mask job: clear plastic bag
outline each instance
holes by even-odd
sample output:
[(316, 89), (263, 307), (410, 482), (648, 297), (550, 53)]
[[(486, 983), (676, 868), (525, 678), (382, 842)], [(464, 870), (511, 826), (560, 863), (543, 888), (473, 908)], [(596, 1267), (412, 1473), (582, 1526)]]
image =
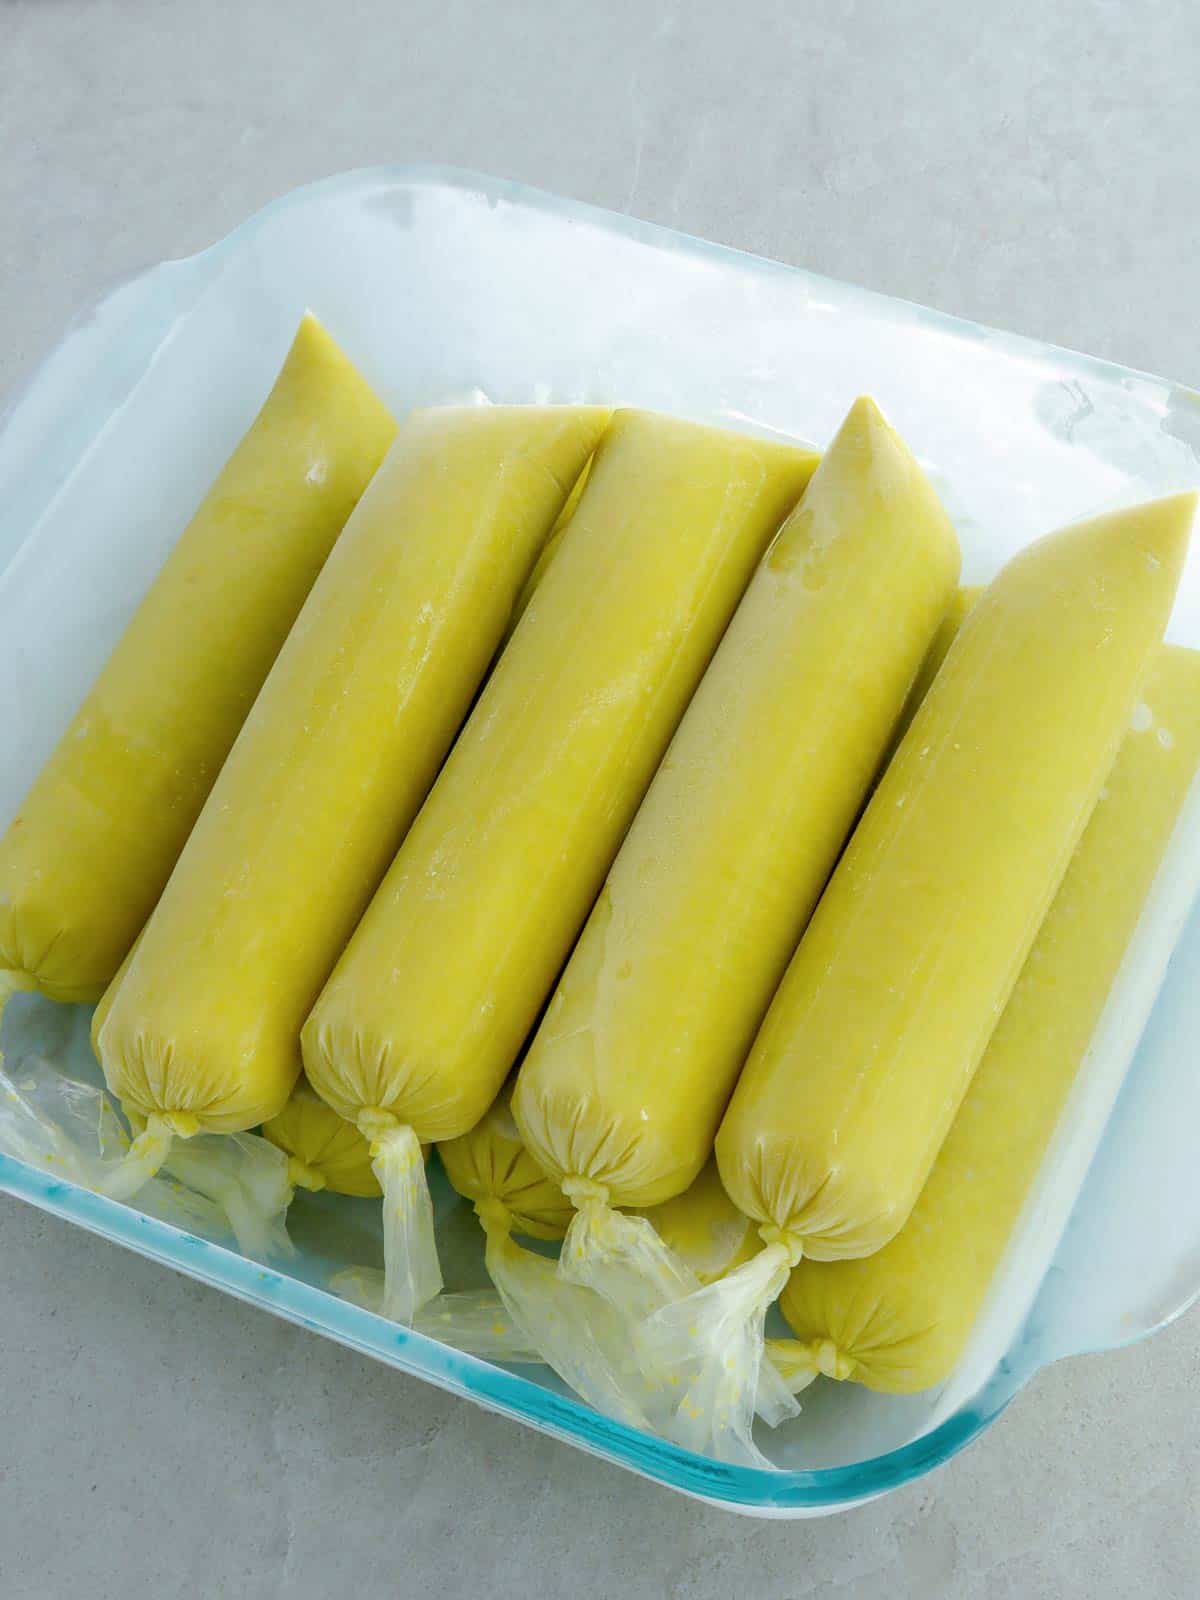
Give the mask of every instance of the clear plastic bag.
[(442, 1292), (443, 1278), (435, 1238), (433, 1208), (426, 1175), (423, 1150), (412, 1127), (389, 1118), (373, 1131), (366, 1112), (359, 1115), (358, 1126), (370, 1142), (373, 1170), (381, 1190), (386, 1288), (381, 1309), (382, 1314), (398, 1322), (411, 1323), (419, 1309)]
[[(288, 1181), (286, 1157), (266, 1141), (252, 1135), (199, 1135), (190, 1141), (173, 1143), (157, 1173), (137, 1184), (137, 1209), (188, 1231), (225, 1242), (232, 1236), (241, 1254), (264, 1262), (292, 1254), (284, 1219), (293, 1191)], [(27, 1056), (10, 1073), (0, 1067), (0, 1151), (41, 1170), (51, 1170), (69, 1182), (113, 1198), (114, 1177), (131, 1171), (130, 1155), (144, 1134), (131, 1139), (107, 1094), (94, 1086), (63, 1075), (49, 1061)]]
[[(663, 1372), (656, 1347), (643, 1348), (643, 1327), (653, 1328), (655, 1314), (701, 1288), (702, 1279), (689, 1261), (663, 1240), (650, 1218), (616, 1212), (604, 1196), (576, 1183), (566, 1195), (528, 1152), (510, 1110), (511, 1080), (487, 1115), (470, 1133), (440, 1146), (443, 1163), (454, 1187), (473, 1203), (486, 1237), (485, 1262), (506, 1311), (531, 1351), (598, 1410), (690, 1445), (698, 1430), (688, 1410), (693, 1400), (674, 1371)], [(714, 1274), (742, 1260), (749, 1223), (738, 1214), (708, 1167), (688, 1190), (659, 1213), (675, 1240), (695, 1246), (700, 1269)], [(750, 1435), (755, 1413), (772, 1426), (798, 1413), (791, 1389), (768, 1361), (761, 1361), (754, 1402), (739, 1426), (722, 1428), (720, 1446), (728, 1459), (762, 1464)], [(566, 1234), (558, 1263), (516, 1243), (514, 1232), (552, 1241)], [(447, 1313), (442, 1324), (449, 1343), (460, 1343)], [(719, 1235), (725, 1249), (713, 1253)]]

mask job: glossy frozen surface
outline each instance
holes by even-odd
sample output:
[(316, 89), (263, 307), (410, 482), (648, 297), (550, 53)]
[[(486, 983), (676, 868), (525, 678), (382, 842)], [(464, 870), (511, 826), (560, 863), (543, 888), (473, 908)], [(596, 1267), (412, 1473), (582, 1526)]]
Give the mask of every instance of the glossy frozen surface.
[[(164, 266), (125, 286), (74, 331), (14, 404), (0, 446), (0, 720), (7, 742), (0, 770), (0, 820), (8, 817), (200, 492), (243, 429), (301, 311), (310, 303), (392, 405), (467, 399), (478, 388), (496, 400), (618, 400), (825, 441), (857, 392), (872, 391), (937, 480), (963, 537), (966, 582), (989, 576), (1009, 553), (1056, 522), (1137, 497), (1200, 483), (1200, 408), (1190, 391), (507, 186), (423, 171), (354, 175), (283, 200), (205, 256)], [(916, 1439), (937, 1398), (882, 1404), (817, 1388), (790, 1434), (768, 1446), (787, 1470), (770, 1475), (710, 1466), (594, 1418), (553, 1392), (399, 1332), (295, 1279), (279, 1276), (7, 1162), (0, 1171), (3, 1186), (255, 1302), (688, 1490), (756, 1510), (805, 1511), (876, 1495), (944, 1460), (986, 1423), (1039, 1364), (1067, 1352), (1130, 1340), (1167, 1319), (1192, 1298), (1200, 1279), (1192, 1142), (1200, 1095), (1187, 1044), (1199, 1023), (1200, 924), (1194, 918), (1180, 944), (1087, 1188), (1029, 1320), (996, 1370), (932, 1432)], [(320, 1282), (329, 1202), (303, 1201), (307, 1276)], [(1171, 636), (1200, 644), (1200, 585), (1194, 560), (1185, 577)], [(181, 450), (183, 420), (200, 412), (207, 426)], [(35, 1003), (20, 999), (9, 1027), (27, 1026)]]

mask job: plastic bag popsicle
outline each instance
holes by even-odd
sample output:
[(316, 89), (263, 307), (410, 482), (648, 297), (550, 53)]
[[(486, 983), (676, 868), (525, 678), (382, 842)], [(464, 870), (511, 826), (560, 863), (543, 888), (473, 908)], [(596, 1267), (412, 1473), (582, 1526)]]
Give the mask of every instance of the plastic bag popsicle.
[(103, 670), (37, 778), (0, 843), (0, 1007), (7, 992), (36, 989), (55, 1000), (87, 1002), (100, 998), (157, 900), (244, 720), (341, 529), (393, 441), (397, 426), (378, 397), (310, 314), (303, 320), (270, 395), (156, 576)]
[(125, 1198), (168, 1152), (172, 1138), (200, 1131), (233, 1132), (267, 1121), (283, 1109), (300, 1069), (300, 1026), (432, 782), (502, 633), (509, 611), (576, 476), (606, 424), (608, 413), (596, 408), (493, 407), (417, 413), (408, 420), (343, 534), (282, 650), (111, 1000), (96, 1039), (107, 1080), (129, 1114), (147, 1124), (134, 1158), (108, 1192)]
[(837, 1260), (869, 1255), (889, 1242), (908, 1217), (1002, 1011), (1107, 776), (1172, 605), (1194, 511), (1194, 496), (1177, 496), (1075, 525), (1035, 543), (1013, 559), (973, 607), (852, 837), (766, 1016), (719, 1132), (716, 1147), (723, 1182), (736, 1204), (757, 1223), (766, 1248), (736, 1273), (649, 1318), (642, 1337), (664, 1369), (684, 1383), (686, 1407), (701, 1413), (697, 1437), (725, 1405), (743, 1407), (760, 1359), (762, 1317), (800, 1259)]
[[(798, 1340), (774, 1343), (773, 1352), (801, 1378), (822, 1372), (889, 1393), (912, 1392), (943, 1382), (956, 1366), (1014, 1234), (1044, 1156), (1095, 1036), (1107, 999), (1200, 764), (1200, 654), (1168, 645), (1155, 660), (1140, 700), (1151, 714), (1134, 721), (998, 1026), (907, 1223), (889, 1243), (871, 1256), (853, 1261), (801, 1261), (782, 1294), (781, 1307)], [(1200, 864), (1191, 850), (1193, 888)]]
[[(599, 448), (571, 522), (424, 807), (303, 1030), (304, 1065), (310, 1082), (331, 1105), (381, 1141), (448, 1140), (467, 1132), (491, 1105), (542, 1006), (669, 740), (763, 550), (807, 483), (816, 459), (806, 450), (646, 413), (618, 412)], [(397, 1239), (387, 1257), (390, 1307), (405, 1305), (410, 1241)]]

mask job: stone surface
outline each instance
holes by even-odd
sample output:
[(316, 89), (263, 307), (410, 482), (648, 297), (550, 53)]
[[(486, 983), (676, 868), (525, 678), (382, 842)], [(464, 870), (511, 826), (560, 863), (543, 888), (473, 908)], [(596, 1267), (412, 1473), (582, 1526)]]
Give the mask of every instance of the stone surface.
[[(540, 0), (356, 0), (160, 1), (0, 0), (0, 394), (18, 382), (78, 308), (132, 269), (205, 246), (275, 194), (329, 172), (394, 160), (431, 159), (488, 170), (1184, 380), (1200, 381), (1200, 322), (1195, 309), (1195, 90), (1200, 44), (1190, 0), (1135, 4), (1077, 0), (1028, 9), (1016, 29), (1008, 7), (915, 0), (825, 4)], [(0, 1362), (0, 1591), (7, 1600), (385, 1595), (692, 1597), (1014, 1600), (1193, 1596), (1200, 1559), (1200, 1359), (1194, 1315), (1143, 1347), (1065, 1364), (1043, 1375), (984, 1439), (940, 1474), (847, 1517), (798, 1524), (755, 1523), (690, 1503), (162, 1271), (4, 1198), (0, 1202), (4, 1310)]]

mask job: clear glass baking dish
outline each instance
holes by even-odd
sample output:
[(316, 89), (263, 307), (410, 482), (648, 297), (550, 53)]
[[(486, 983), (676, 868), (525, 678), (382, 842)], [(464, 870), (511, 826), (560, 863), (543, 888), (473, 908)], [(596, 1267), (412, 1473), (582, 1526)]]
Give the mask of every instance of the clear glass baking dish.
[[(202, 255), (156, 266), (120, 286), (78, 321), (11, 402), (0, 424), (0, 827), (7, 821), (174, 537), (262, 399), (303, 309), (313, 308), (394, 407), (464, 400), (625, 402), (824, 442), (858, 392), (873, 393), (936, 477), (964, 541), (966, 580), (983, 579), (1039, 531), (1105, 506), (1200, 483), (1200, 397), (1186, 388), (490, 178), (425, 166), (345, 174), (280, 199)], [(236, 1296), (684, 1492), (753, 1514), (814, 1515), (871, 1499), (939, 1466), (984, 1430), (1037, 1369), (1060, 1357), (1132, 1341), (1162, 1326), (1200, 1294), (1200, 1179), (1194, 1145), (1200, 1097), (1191, 1044), (1200, 1028), (1200, 917), (1189, 915), (1200, 862), (1200, 804), (1193, 798), (1101, 1029), (1080, 1099), (1052, 1154), (1002, 1286), (961, 1371), (943, 1391), (891, 1401), (847, 1386), (816, 1385), (800, 1419), (761, 1441), (779, 1470), (740, 1468), (705, 1460), (593, 1414), (538, 1369), (492, 1366), (383, 1321), (325, 1291), (339, 1227), (372, 1244), (370, 1205), (309, 1196), (296, 1203), (297, 1262), (282, 1273), (0, 1156), (0, 1188)], [(19, 997), (6, 1024), (10, 1044), (50, 1028), (62, 1059), (92, 1073), (85, 1014)], [(1200, 566), (1187, 570), (1170, 636), (1200, 646)], [(441, 1228), (461, 1238), (464, 1275), (479, 1271), (469, 1218), (440, 1187)]]

